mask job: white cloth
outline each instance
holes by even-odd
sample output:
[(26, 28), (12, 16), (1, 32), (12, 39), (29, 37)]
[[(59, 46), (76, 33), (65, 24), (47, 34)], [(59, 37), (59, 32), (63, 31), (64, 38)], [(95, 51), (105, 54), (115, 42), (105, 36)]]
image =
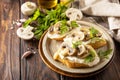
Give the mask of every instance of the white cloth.
[[(97, 16), (107, 16), (108, 18), (109, 30), (109, 34), (111, 34), (116, 40), (120, 42), (120, 6), (118, 3), (112, 3), (108, 0), (79, 0), (80, 4), (80, 8), (82, 11), (84, 13), (88, 15)], [(118, 16), (119, 18), (117, 18)]]

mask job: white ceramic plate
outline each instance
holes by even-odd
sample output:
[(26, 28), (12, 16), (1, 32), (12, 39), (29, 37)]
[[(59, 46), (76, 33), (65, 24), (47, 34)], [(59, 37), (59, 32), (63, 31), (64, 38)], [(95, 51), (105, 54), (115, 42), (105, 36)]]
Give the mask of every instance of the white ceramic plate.
[(108, 45), (103, 48), (104, 49), (113, 49), (108, 59), (102, 59), (99, 64), (93, 67), (89, 68), (69, 68), (65, 65), (64, 65), (60, 62), (56, 61), (53, 59), (53, 55), (59, 47), (61, 43), (61, 41), (58, 41), (49, 39), (47, 35), (48, 35), (47, 31), (42, 37), (39, 44), (39, 49), (40, 55), (42, 59), (48, 66), (49, 67), (53, 70), (64, 75), (71, 76), (75, 76), (79, 77), (90, 74), (90, 73), (94, 73), (98, 72), (102, 69), (105, 68), (106, 64), (107, 66), (108, 64), (111, 60), (114, 54), (114, 45), (113, 41), (109, 35), (104, 29), (105, 28), (100, 25), (95, 25), (95, 24), (83, 21), (79, 21), (76, 23), (79, 23), (81, 25), (93, 27), (100, 31), (103, 35), (104, 38), (108, 41)]

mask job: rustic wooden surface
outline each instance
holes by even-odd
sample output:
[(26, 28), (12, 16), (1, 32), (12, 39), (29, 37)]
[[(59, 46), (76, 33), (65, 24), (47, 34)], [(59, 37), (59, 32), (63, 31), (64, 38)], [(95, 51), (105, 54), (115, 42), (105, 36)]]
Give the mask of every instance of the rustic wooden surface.
[[(21, 59), (21, 55), (29, 48), (37, 49), (38, 43), (38, 41), (30, 40), (32, 41), (25, 41), (18, 38), (16, 34), (16, 30), (18, 27), (14, 25), (11, 25), (13, 20), (17, 20), (21, 18), (23, 18), (23, 16), (20, 11), (20, 8), (21, 4), (28, 0), (1, 0), (0, 3), (0, 80), (81, 80), (79, 79), (84, 80), (120, 80), (120, 43), (119, 43), (115, 41), (116, 51), (115, 56), (112, 62), (105, 70), (98, 74), (94, 76), (86, 78), (73, 78), (64, 76), (57, 73), (49, 69), (43, 62), (40, 57), (38, 53), (37, 53), (31, 57), (30, 57), (26, 59)], [(104, 23), (104, 18), (102, 18), (100, 24), (106, 26), (107, 26), (107, 23)], [(16, 27), (12, 30), (10, 29), (12, 26)], [(32, 1), (37, 2), (37, 0), (30, 0), (28, 1)]]

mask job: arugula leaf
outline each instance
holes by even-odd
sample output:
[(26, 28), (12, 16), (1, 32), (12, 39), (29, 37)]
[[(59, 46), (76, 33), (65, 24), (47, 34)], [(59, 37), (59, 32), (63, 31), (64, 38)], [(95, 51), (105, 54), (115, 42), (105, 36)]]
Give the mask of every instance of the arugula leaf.
[(99, 51), (98, 54), (101, 58), (108, 58), (108, 56), (112, 51), (112, 49), (109, 49), (105, 51)]
[(93, 27), (91, 28), (90, 29), (90, 37), (92, 38), (96, 36), (97, 33), (98, 35), (99, 31)]
[(77, 41), (73, 43), (72, 44), (73, 48), (77, 48), (78, 46), (82, 44), (82, 41)]
[(75, 22), (77, 21), (71, 21), (71, 27), (79, 27), (77, 23)]

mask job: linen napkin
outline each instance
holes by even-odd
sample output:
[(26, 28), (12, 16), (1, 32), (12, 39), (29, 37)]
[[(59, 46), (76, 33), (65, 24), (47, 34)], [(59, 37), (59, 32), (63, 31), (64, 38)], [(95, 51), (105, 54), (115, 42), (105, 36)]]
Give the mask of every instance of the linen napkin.
[[(110, 2), (110, 0), (79, 0), (79, 4), (81, 4), (79, 6), (82, 12), (88, 15), (92, 15), (92, 17), (95, 16), (99, 16), (104, 17), (102, 16), (107, 16), (109, 27), (108, 28), (109, 30), (106, 29), (112, 37), (113, 37), (118, 41), (120, 42), (120, 18), (116, 18), (119, 17), (120, 17), (120, 5), (117, 3)], [(117, 2), (118, 0), (115, 1)]]

